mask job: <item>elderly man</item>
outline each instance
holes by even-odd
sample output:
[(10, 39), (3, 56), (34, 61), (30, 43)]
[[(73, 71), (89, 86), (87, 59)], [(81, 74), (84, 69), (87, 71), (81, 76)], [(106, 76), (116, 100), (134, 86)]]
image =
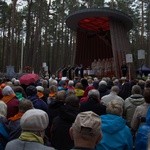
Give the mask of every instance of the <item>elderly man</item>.
[(113, 100), (116, 100), (123, 105), (124, 101), (120, 96), (118, 96), (119, 91), (119, 87), (117, 86), (113, 86), (111, 89), (111, 90), (110, 94), (106, 95), (101, 98), (101, 102), (105, 105), (107, 106), (108, 103)]
[(102, 136), (101, 129), (101, 121), (99, 116), (93, 112), (92, 111), (88, 111), (86, 112), (82, 112), (78, 114), (75, 120), (75, 121), (70, 129), (70, 134), (72, 138), (74, 141), (74, 148), (71, 150), (83, 150), (87, 149), (90, 150), (94, 150), (95, 147), (97, 143), (101, 140)]
[(100, 95), (98, 90), (94, 89), (93, 89), (89, 91), (88, 94), (88, 99), (87, 101), (80, 104), (80, 112), (88, 111), (92, 111), (98, 115), (101, 115), (106, 114), (106, 106), (103, 105), (100, 101)]

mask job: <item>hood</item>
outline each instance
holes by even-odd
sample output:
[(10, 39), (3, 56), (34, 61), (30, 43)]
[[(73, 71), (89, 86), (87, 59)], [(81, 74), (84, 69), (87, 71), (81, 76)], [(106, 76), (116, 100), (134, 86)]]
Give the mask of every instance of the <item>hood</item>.
[(75, 95), (78, 96), (83, 96), (84, 92), (84, 90), (80, 89), (75, 89)]
[(144, 103), (145, 101), (142, 95), (136, 94), (132, 95), (129, 97), (130, 104), (131, 103), (136, 106), (138, 106)]
[(100, 117), (102, 121), (102, 132), (107, 132), (105, 133), (113, 134), (120, 131), (121, 130), (126, 126), (126, 122), (122, 117), (115, 115), (109, 114), (105, 114), (107, 115), (101, 115), (101, 117)]

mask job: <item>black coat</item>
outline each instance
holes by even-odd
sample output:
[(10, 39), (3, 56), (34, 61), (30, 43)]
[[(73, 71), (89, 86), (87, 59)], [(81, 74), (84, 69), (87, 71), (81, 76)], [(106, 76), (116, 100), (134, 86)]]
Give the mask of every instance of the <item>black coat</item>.
[(80, 112), (88, 111), (92, 111), (97, 114), (99, 115), (103, 115), (106, 114), (106, 106), (105, 106), (98, 101), (98, 100), (93, 98), (89, 98), (88, 101), (81, 103), (80, 108)]
[(70, 150), (74, 145), (74, 143), (69, 134), (69, 130), (76, 117), (79, 112), (79, 109), (77, 108), (75, 108), (69, 105), (65, 105), (61, 107), (60, 110), (58, 117), (56, 117), (53, 121), (51, 131), (51, 143), (54, 148), (60, 150)]

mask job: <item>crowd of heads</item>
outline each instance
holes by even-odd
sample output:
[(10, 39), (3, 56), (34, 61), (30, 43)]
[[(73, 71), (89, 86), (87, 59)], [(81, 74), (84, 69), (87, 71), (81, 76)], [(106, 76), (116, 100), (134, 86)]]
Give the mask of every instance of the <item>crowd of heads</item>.
[[(41, 78), (35, 82), (31, 84), (27, 85), (21, 85), (19, 79), (12, 78), (11, 80), (1, 80), (0, 87), (0, 117), (6, 118), (7, 122), (14, 121), (21, 113), (19, 123), (21, 130), (20, 137), (22, 135), (21, 133), (31, 132), (44, 139), (47, 129), (52, 127), (54, 118), (58, 117), (64, 106), (66, 110), (72, 108), (77, 110), (75, 116), (70, 125), (70, 131), (67, 132), (74, 141), (74, 145), (81, 148), (83, 143), (91, 148), (95, 147), (103, 137), (103, 130), (101, 130), (101, 126), (103, 126), (103, 122), (101, 120), (101, 115), (111, 114), (123, 118), (128, 121), (126, 114), (126, 104), (129, 98), (134, 99), (133, 96), (141, 96), (139, 97), (145, 100), (140, 104), (150, 104), (150, 80), (137, 80), (130, 81), (125, 78), (118, 78), (114, 77), (112, 78), (106, 77), (99, 79), (96, 77), (77, 78), (73, 80), (66, 79), (64, 80), (58, 79), (53, 75), (49, 78), (45, 79)], [(105, 110), (105, 114), (104, 112), (100, 115), (97, 111), (96, 105), (104, 105), (102, 106)], [(86, 111), (83, 111), (82, 108), (86, 107), (85, 103), (90, 103), (90, 101), (93, 106), (88, 107)], [(132, 132), (132, 125), (131, 120), (127, 125)], [(101, 99), (105, 101), (105, 99), (111, 99), (107, 104), (102, 102)], [(132, 116), (134, 119), (134, 112), (136, 112), (136, 106), (132, 110)], [(118, 102), (118, 97), (124, 101), (123, 103)], [(14, 100), (13, 104), (10, 104), (11, 100)], [(49, 141), (51, 142), (51, 137), (49, 137)], [(93, 102), (97, 104), (94, 106)], [(138, 131), (136, 130), (134, 134)], [(9, 136), (9, 130), (8, 133)]]

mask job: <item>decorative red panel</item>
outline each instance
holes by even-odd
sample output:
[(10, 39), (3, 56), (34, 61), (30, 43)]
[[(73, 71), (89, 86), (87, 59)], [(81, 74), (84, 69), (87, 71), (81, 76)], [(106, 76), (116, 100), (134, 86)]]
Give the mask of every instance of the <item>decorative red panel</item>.
[(78, 24), (81, 29), (83, 29), (93, 31), (97, 31), (101, 30), (105, 31), (110, 30), (109, 23), (109, 19), (106, 17), (99, 17), (101, 18), (95, 17), (91, 17), (93, 18), (86, 18), (82, 20), (80, 20)]

